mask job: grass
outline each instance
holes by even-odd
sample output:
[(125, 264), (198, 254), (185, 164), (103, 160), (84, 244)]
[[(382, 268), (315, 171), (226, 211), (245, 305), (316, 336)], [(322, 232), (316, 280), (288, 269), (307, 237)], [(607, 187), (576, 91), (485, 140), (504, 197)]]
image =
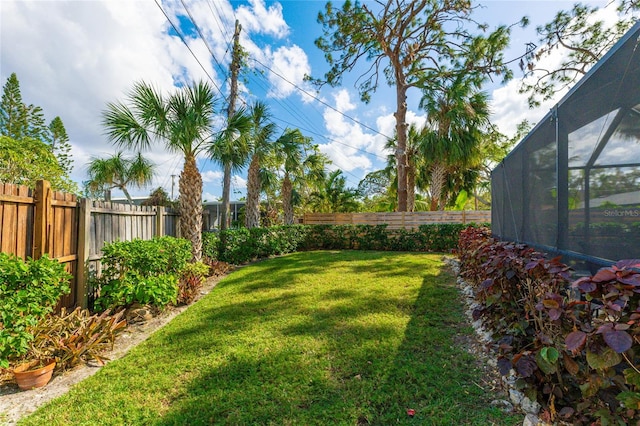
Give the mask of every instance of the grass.
[[(439, 255), (380, 252), (327, 251), (297, 253), (247, 266), (229, 275), (210, 293), (122, 359), (109, 364), (100, 371), (19, 423), (26, 425), (110, 424), (181, 425), (227, 424), (238, 425), (352, 425), (369, 424), (386, 425), (517, 424), (523, 420), (518, 416), (509, 417), (488, 404), (492, 396), (475, 384), (481, 380), (474, 358), (456, 344), (458, 338), (473, 332), (465, 323), (453, 277), (446, 272)], [(417, 412), (413, 418), (406, 415), (409, 407)]]

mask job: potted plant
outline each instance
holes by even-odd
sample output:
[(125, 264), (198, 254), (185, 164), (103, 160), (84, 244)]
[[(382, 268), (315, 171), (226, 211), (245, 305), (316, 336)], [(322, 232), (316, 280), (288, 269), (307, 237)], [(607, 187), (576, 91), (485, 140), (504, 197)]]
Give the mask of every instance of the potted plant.
[(16, 381), (20, 389), (25, 390), (42, 387), (46, 385), (51, 380), (54, 368), (56, 364), (55, 359), (46, 359), (42, 360), (34, 360), (23, 363), (15, 367), (13, 371)]

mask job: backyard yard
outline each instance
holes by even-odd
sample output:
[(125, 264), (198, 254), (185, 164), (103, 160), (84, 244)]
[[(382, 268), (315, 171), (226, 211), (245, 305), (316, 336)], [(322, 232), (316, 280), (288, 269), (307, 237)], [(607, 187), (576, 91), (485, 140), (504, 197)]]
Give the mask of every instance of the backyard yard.
[(437, 254), (360, 251), (300, 252), (251, 264), (235, 271), (220, 282), (214, 290), (121, 359), (108, 364), (101, 371), (74, 387), (68, 394), (45, 405), (20, 423), (25, 425), (112, 424), (180, 425), (217, 424), (339, 425), (392, 424), (449, 425), (453, 424), (508, 425), (522, 423), (522, 416), (509, 416), (489, 404), (498, 397), (485, 381), (479, 360), (464, 349), (473, 332), (464, 316), (454, 278)]

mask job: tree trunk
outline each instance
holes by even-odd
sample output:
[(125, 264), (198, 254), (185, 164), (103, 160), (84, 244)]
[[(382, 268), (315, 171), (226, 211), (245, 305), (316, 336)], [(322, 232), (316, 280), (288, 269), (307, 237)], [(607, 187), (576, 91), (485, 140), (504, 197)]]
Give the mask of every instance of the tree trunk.
[(410, 163), (407, 168), (407, 211), (412, 213), (415, 209), (415, 186), (416, 172), (415, 167)]
[(292, 225), (294, 220), (293, 208), (292, 201), (292, 184), (287, 173), (284, 178), (282, 185), (282, 195), (284, 215), (284, 225)]
[(407, 143), (407, 132), (406, 115), (407, 111), (406, 94), (407, 89), (401, 82), (404, 80), (397, 76), (396, 80), (397, 110), (394, 114), (396, 121), (397, 145), (395, 154), (397, 167), (397, 191), (398, 201), (397, 212), (407, 212), (407, 175), (406, 171), (407, 163), (407, 155), (406, 151)]
[(186, 156), (184, 166), (179, 179), (180, 209), (181, 214), (180, 223), (182, 237), (192, 242), (192, 261), (200, 261), (202, 257), (202, 180), (201, 175), (197, 168), (195, 156), (189, 155)]
[(442, 194), (446, 177), (446, 168), (444, 164), (440, 162), (435, 162), (431, 169), (431, 195), (430, 210), (433, 211), (442, 210), (441, 202)]
[(245, 226), (249, 228), (260, 227), (260, 190), (261, 186), (260, 179), (260, 166), (258, 156), (254, 155), (249, 166), (247, 178), (247, 198), (245, 208)]
[(220, 229), (225, 230), (229, 228), (230, 222), (230, 195), (231, 173), (231, 164), (225, 164), (224, 167), (223, 184), (222, 205), (221, 220)]

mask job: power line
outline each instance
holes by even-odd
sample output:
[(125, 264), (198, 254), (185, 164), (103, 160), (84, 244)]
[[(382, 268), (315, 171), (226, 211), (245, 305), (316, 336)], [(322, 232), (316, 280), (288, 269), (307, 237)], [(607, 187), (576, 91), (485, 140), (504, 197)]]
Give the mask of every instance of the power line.
[(193, 17), (184, 0), (181, 0), (181, 2), (190, 19), (196, 30), (206, 47), (215, 63), (216, 63), (223, 76), (225, 76), (225, 82), (228, 77), (224, 68), (220, 62), (217, 59), (214, 54), (212, 49), (197, 23)]
[(381, 133), (377, 130), (363, 123), (339, 110), (316, 96), (310, 93), (296, 84), (292, 82), (285, 77), (278, 73), (255, 58), (251, 58), (251, 59), (265, 68), (275, 75), (291, 85), (297, 90), (302, 93), (312, 98), (317, 101), (323, 105), (340, 114), (346, 118), (377, 134), (389, 139), (390, 137)]
[(207, 76), (214, 86), (222, 96), (224, 96), (222, 92), (214, 80), (202, 64), (195, 54), (186, 41), (184, 37), (162, 7), (158, 2), (158, 0), (154, 0), (159, 9), (160, 9), (167, 20), (171, 25), (176, 33), (199, 65)]

